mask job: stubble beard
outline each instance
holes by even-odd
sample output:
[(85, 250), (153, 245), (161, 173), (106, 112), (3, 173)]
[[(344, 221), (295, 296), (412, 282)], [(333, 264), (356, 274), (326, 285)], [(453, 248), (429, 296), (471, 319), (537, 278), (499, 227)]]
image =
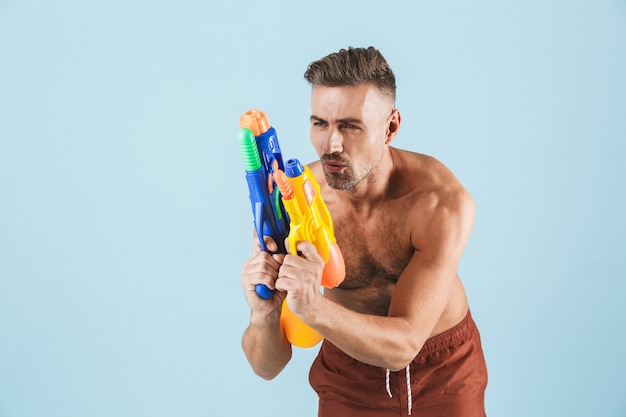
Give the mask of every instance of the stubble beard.
[(324, 171), (325, 177), (327, 182), (330, 187), (336, 190), (346, 191), (353, 190), (360, 181), (355, 177), (354, 172), (346, 167), (346, 172), (342, 173), (331, 173)]
[(346, 191), (350, 191), (354, 189), (366, 179), (372, 179), (373, 177), (372, 172), (382, 158), (382, 153), (376, 161), (361, 173), (357, 172), (352, 165), (334, 155), (326, 155), (321, 158), (322, 162), (326, 160), (336, 160), (341, 162), (344, 166), (343, 172), (337, 173), (333, 172), (329, 172), (323, 167), (323, 171), (328, 185), (335, 190)]

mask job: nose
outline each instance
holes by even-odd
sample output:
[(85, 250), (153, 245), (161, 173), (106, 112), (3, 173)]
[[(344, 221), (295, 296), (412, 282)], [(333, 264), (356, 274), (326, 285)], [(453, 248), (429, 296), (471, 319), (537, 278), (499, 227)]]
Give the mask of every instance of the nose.
[(341, 153), (343, 150), (343, 138), (340, 132), (336, 129), (331, 129), (328, 137), (325, 144), (324, 153), (328, 154), (337, 153)]

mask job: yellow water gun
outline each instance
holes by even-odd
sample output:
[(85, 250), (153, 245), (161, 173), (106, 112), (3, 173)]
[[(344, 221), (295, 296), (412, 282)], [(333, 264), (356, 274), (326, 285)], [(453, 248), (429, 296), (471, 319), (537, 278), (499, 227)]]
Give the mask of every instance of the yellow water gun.
[[(288, 241), (290, 253), (297, 254), (296, 243), (300, 241), (310, 241), (316, 248), (325, 263), (321, 281), (321, 285), (327, 288), (334, 288), (341, 284), (345, 277), (345, 263), (339, 247), (336, 241), (331, 217), (326, 205), (322, 198), (319, 185), (308, 166), (303, 166), (298, 159), (289, 159), (285, 164), (285, 172), (277, 168), (274, 171), (274, 179), (280, 191), (282, 202), (290, 218)], [(285, 300), (282, 307), (281, 322), (287, 338), (294, 345), (300, 347), (311, 347), (322, 341), (322, 336), (303, 322), (294, 313), (290, 311)]]

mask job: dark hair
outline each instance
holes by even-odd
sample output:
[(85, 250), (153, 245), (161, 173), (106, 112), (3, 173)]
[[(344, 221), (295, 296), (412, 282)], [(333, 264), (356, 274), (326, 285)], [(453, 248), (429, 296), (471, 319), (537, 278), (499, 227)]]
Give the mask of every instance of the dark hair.
[(367, 48), (356, 48), (350, 47), (328, 55), (310, 64), (304, 74), (304, 78), (314, 87), (319, 86), (333, 87), (354, 86), (365, 84), (371, 84), (390, 97), (395, 103), (396, 91), (395, 77), (386, 60), (378, 50), (371, 46)]

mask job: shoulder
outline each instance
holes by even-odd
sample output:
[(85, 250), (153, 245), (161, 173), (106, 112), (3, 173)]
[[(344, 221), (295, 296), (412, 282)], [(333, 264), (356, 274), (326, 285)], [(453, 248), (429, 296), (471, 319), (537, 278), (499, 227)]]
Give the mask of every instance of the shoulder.
[(410, 219), (412, 244), (418, 250), (438, 245), (455, 245), (465, 246), (472, 229), (475, 215), (475, 205), (472, 196), (450, 169), (437, 159), (431, 156), (393, 148), (393, 153), (395, 159), (394, 164), (399, 166), (398, 176), (408, 189), (404, 190), (412, 196)]
[(393, 161), (394, 170), (404, 174), (408, 174), (419, 179), (422, 184), (429, 187), (440, 186), (448, 186), (458, 184), (458, 180), (451, 170), (439, 160), (434, 157), (429, 155), (401, 149), (390, 147), (391, 156)]
[(451, 201), (448, 199), (459, 199), (459, 202), (471, 203), (471, 197), (465, 188), (456, 176), (449, 168), (436, 158), (428, 155), (390, 147), (393, 163), (392, 186), (401, 193), (406, 192), (428, 197), (441, 201)]

